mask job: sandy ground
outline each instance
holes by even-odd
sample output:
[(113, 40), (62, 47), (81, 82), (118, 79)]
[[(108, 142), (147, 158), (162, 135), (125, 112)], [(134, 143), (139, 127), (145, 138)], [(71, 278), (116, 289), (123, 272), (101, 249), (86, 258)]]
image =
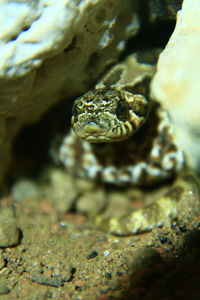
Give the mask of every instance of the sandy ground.
[[(0, 294), (3, 299), (72, 299), (76, 300), (87, 299), (149, 299), (159, 299), (165, 300), (170, 299), (200, 299), (200, 277), (199, 273), (200, 265), (200, 233), (199, 229), (200, 221), (200, 211), (199, 182), (191, 175), (185, 177), (189, 186), (180, 200), (179, 214), (178, 219), (171, 224), (146, 233), (129, 236), (115, 236), (97, 227), (90, 216), (100, 211), (105, 211), (109, 214), (117, 214), (117, 207), (121, 214), (135, 208), (139, 205), (136, 199), (139, 194), (138, 190), (114, 190), (108, 191), (103, 187), (98, 189), (89, 183), (78, 181), (76, 190), (72, 184), (72, 178), (58, 169), (51, 169), (40, 186), (32, 181), (24, 180), (17, 182), (10, 193), (1, 202), (0, 227)], [(67, 197), (63, 197), (61, 177), (69, 182)], [(100, 203), (109, 192), (110, 201), (110, 205)], [(60, 188), (57, 187), (55, 176), (59, 176)], [(140, 197), (146, 197), (144, 192), (140, 192)], [(150, 191), (147, 195), (153, 195), (154, 191)], [(102, 195), (96, 198), (97, 193)]]

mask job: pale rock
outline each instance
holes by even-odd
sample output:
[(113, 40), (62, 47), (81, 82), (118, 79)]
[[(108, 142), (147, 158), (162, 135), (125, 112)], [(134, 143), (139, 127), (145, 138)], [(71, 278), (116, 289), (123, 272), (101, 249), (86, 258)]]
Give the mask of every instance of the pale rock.
[(185, 0), (182, 7), (177, 16), (177, 23), (174, 31), (166, 47), (159, 57), (157, 72), (152, 83), (152, 96), (162, 103), (169, 112), (175, 127), (175, 139), (177, 144), (184, 150), (189, 166), (199, 171), (200, 163), (200, 104), (199, 100), (200, 96), (200, 14), (200, 2), (197, 0)]
[(8, 165), (13, 139), (22, 127), (26, 124), (35, 122), (54, 104), (63, 99), (68, 99), (85, 92), (104, 70), (106, 66), (116, 61), (124, 47), (126, 40), (138, 31), (139, 25), (136, 9), (137, 0), (72, 0), (22, 0), (18, 1), (0, 0), (0, 120), (0, 181)]

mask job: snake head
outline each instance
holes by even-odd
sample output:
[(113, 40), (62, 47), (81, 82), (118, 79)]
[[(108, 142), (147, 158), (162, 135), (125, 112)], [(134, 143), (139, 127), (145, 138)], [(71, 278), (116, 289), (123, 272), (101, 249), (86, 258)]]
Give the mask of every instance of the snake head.
[(85, 141), (93, 143), (114, 142), (120, 141), (126, 139), (136, 132), (143, 122), (144, 122), (146, 113), (146, 106), (145, 97), (141, 95), (135, 95), (129, 92), (121, 91), (112, 88), (110, 89), (97, 89), (91, 90), (82, 96), (75, 100), (72, 112), (72, 127), (76, 135)]

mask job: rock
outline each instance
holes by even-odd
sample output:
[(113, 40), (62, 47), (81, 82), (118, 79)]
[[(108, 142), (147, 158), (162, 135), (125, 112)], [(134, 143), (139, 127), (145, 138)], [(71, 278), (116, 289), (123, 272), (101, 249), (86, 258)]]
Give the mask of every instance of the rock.
[(10, 290), (6, 284), (6, 282), (2, 281), (0, 281), (0, 295), (4, 295), (9, 293), (10, 291)]
[(14, 246), (18, 244), (19, 244), (21, 236), (20, 231), (18, 227), (15, 219), (11, 210), (7, 209), (2, 209), (0, 212), (0, 247), (3, 248)]
[(114, 62), (124, 48), (126, 40), (138, 31), (139, 25), (135, 7), (136, 1), (128, 0), (125, 5), (121, 5), (123, 0), (77, 0), (73, 1), (67, 0), (55, 1), (51, 0), (44, 4), (42, 0), (26, 1), (12, 1), (6, 0), (0, 3), (0, 21), (1, 25), (0, 42), (1, 51), (0, 62), (0, 109), (1, 113), (0, 120), (0, 178), (4, 173), (10, 161), (12, 141), (23, 125), (35, 122), (54, 104), (64, 98), (70, 98), (86, 91), (108, 65)]
[[(47, 168), (44, 173), (42, 177), (41, 183), (41, 194), (45, 195), (51, 203), (54, 208), (57, 212), (62, 214), (68, 212), (75, 207), (78, 213), (94, 214), (98, 213), (105, 207), (106, 197), (105, 192), (102, 188), (97, 186), (94, 182), (86, 180), (82, 178), (74, 177), (69, 174), (65, 170), (61, 170), (57, 168)], [(18, 195), (23, 194), (23, 190), (21, 193), (19, 192), (12, 195)], [(20, 186), (20, 182), (15, 184), (16, 187)]]
[(2, 249), (0, 249), (0, 270), (2, 270), (6, 264), (5, 260), (3, 256)]
[(105, 208), (107, 200), (107, 196), (104, 190), (100, 187), (95, 187), (95, 184), (93, 188), (90, 192), (81, 193), (76, 205), (76, 209), (78, 213), (83, 213), (88, 215), (92, 214), (91, 215), (99, 213)]
[[(163, 21), (175, 20), (176, 18), (176, 14), (179, 9), (181, 9), (182, 0), (150, 0), (146, 1), (146, 7), (147, 5), (146, 11), (148, 11), (148, 16), (147, 14), (148, 20), (149, 22), (154, 23), (154, 22), (162, 20)], [(144, 5), (144, 3), (141, 4)]]
[(189, 0), (184, 0), (182, 8), (178, 13), (176, 27), (166, 47), (160, 56), (158, 63), (158, 69), (156, 74), (152, 83), (152, 93), (153, 97), (160, 101), (169, 112), (175, 127), (175, 139), (178, 145), (184, 150), (187, 157), (188, 163), (195, 170), (199, 171), (200, 159), (200, 108), (199, 104), (200, 86), (199, 72), (200, 66), (200, 58), (199, 54), (200, 44), (200, 21), (199, 23), (200, 8), (198, 0), (191, 1)]
[(52, 205), (56, 211), (60, 213), (64, 213), (70, 210), (74, 204), (80, 192), (76, 187), (74, 184), (74, 178), (70, 176), (70, 175), (63, 171), (55, 168), (46, 169), (43, 180), (49, 182), (49, 184), (44, 184), (42, 188), (43, 193), (47, 196)]
[(13, 199), (17, 202), (19, 201), (23, 201), (25, 199), (30, 198), (39, 197), (39, 188), (36, 183), (30, 180), (26, 179), (22, 179), (18, 181), (12, 186), (12, 190), (11, 191)]

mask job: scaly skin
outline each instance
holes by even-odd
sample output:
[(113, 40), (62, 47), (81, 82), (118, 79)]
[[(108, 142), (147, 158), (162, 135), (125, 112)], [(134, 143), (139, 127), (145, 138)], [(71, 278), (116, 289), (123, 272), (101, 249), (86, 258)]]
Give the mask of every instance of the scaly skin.
[[(66, 136), (60, 149), (60, 159), (70, 173), (86, 178), (112, 184), (119, 185), (153, 186), (175, 176), (185, 166), (182, 151), (177, 148), (173, 140), (173, 131), (167, 113), (160, 107), (159, 103), (149, 99), (149, 84), (154, 72), (154, 66), (138, 63), (134, 55), (130, 55), (125, 61), (113, 67), (94, 88), (76, 100), (73, 107), (72, 124), (73, 131)], [(156, 226), (160, 226), (165, 218), (175, 218), (177, 213), (176, 200), (172, 197), (164, 196), (154, 203), (119, 219), (113, 218), (104, 222), (101, 217), (97, 218), (97, 224), (106, 225), (109, 231), (119, 234), (135, 233), (148, 230)]]

